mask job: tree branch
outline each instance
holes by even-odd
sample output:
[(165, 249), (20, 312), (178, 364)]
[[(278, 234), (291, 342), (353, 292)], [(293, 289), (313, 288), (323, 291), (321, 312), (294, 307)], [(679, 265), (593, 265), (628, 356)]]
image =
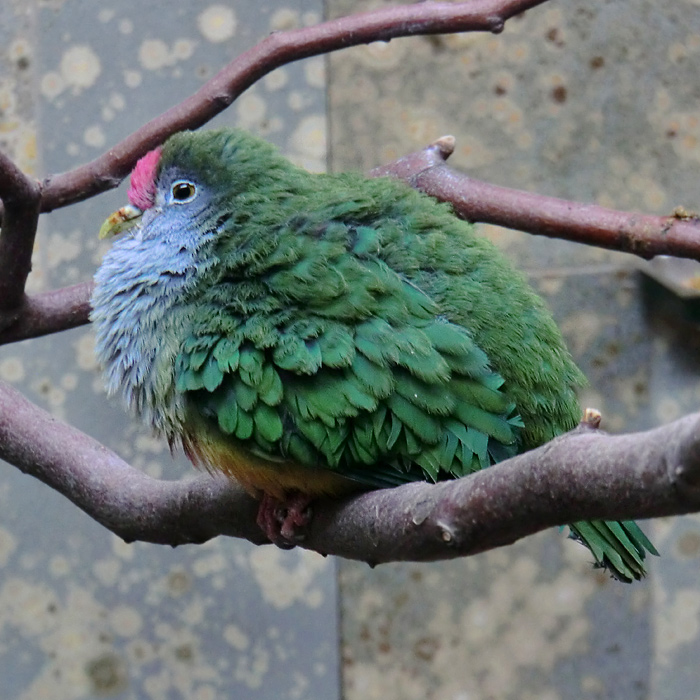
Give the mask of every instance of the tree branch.
[[(586, 518), (654, 517), (700, 510), (700, 413), (646, 434), (611, 437), (584, 427), (533, 451), (462, 480), (432, 485), (422, 483), (364, 494), (341, 501), (320, 501), (304, 547), (371, 562), (442, 559), (471, 554), (505, 544), (549, 526)], [(506, 18), (546, 0), (474, 0), (468, 3), (429, 3), (389, 8), (272, 36), (232, 62), (193, 96), (149, 123), (96, 160), (73, 171), (47, 179), (42, 199), (39, 186), (0, 154), (0, 195), (5, 205), (4, 229), (0, 238), (0, 265), (11, 272), (0, 283), (0, 343), (41, 335), (88, 322), (90, 284), (83, 284), (32, 297), (23, 296), (39, 208), (45, 211), (81, 200), (118, 184), (141, 155), (180, 129), (198, 127), (225, 108), (245, 89), (273, 68), (294, 60), (358, 44), (400, 36), (474, 30), (500, 31)], [(242, 537), (259, 544), (266, 540), (255, 524), (256, 502), (230, 481), (205, 475), (174, 483), (147, 478), (90, 437), (52, 418), (9, 387), (0, 384), (0, 457), (59, 491), (103, 525), (125, 539), (173, 544), (204, 541), (220, 534)], [(677, 217), (647, 217), (549, 198), (476, 182), (447, 168), (445, 161), (454, 144), (447, 138), (372, 173), (394, 175), (452, 204), (462, 217), (622, 250), (648, 257), (664, 252), (698, 258), (697, 222)], [(2, 333), (3, 321), (21, 318)]]
[(404, 180), (412, 186), (438, 199), (452, 204), (457, 215), (469, 221), (493, 224), (534, 234), (557, 238), (633, 254), (649, 260), (658, 255), (670, 255), (700, 260), (700, 218), (679, 214), (663, 217), (618, 211), (591, 204), (579, 203), (503, 187), (476, 180), (448, 167), (445, 162), (454, 150), (454, 138), (446, 135), (424, 149), (410, 154), (371, 171), (372, 176), (388, 175)]
[(98, 158), (72, 171), (47, 178), (41, 203), (42, 211), (48, 211), (86, 199), (116, 186), (131, 170), (140, 157), (178, 131), (198, 128), (228, 107), (240, 94), (265, 75), (280, 66), (305, 58), (367, 43), (408, 36), (475, 31), (500, 32), (509, 18), (547, 0), (471, 0), (467, 2), (431, 2), (389, 7), (333, 20), (313, 26), (273, 34), (232, 61), (192, 96), (149, 122)]
[(154, 480), (130, 466), (97, 441), (71, 426), (61, 422), (33, 404), (13, 388), (0, 382), (0, 458), (14, 465), (62, 494), (100, 523), (127, 541), (140, 540), (171, 545), (205, 541), (221, 534), (235, 535), (259, 544), (267, 540), (255, 523), (257, 503), (239, 487), (225, 479), (215, 479), (207, 475), (179, 482)]
[[(391, 7), (341, 18), (310, 27), (273, 34), (232, 61), (193, 95), (149, 122), (96, 159), (71, 171), (46, 177), (41, 191), (40, 210), (45, 212), (83, 200), (115, 187), (126, 177), (140, 157), (178, 131), (199, 127), (228, 107), (239, 95), (259, 79), (279, 66), (307, 57), (375, 41), (422, 34), (476, 31), (501, 32), (507, 19), (547, 0), (473, 0), (461, 3), (433, 2)], [(0, 206), (0, 217), (5, 223), (0, 242), (0, 269), (11, 270), (0, 283), (0, 344), (51, 333), (89, 322), (89, 287), (56, 290), (45, 297), (24, 298), (24, 287), (30, 267), (37, 220), (36, 202), (25, 197), (15, 200), (17, 194), (38, 195), (38, 185), (24, 175), (6, 156), (0, 157), (0, 199), (7, 193), (6, 212)], [(48, 310), (58, 315), (52, 319), (47, 317)]]
[[(392, 561), (429, 561), (470, 555), (510, 543), (548, 527), (582, 519), (652, 517), (682, 514), (700, 510), (700, 414), (695, 414), (645, 433), (611, 436), (584, 426), (539, 448), (462, 479), (436, 484), (416, 483), (397, 488), (369, 492), (342, 500), (319, 500), (303, 548), (377, 564)], [(231, 481), (206, 475), (175, 482), (155, 480), (140, 473), (93, 439), (50, 416), (8, 386), (0, 383), (0, 457), (60, 492), (97, 521), (127, 541), (138, 540), (173, 545), (205, 541), (218, 535), (241, 537), (258, 544), (267, 541), (255, 523), (257, 503)]]
[(15, 311), (21, 302), (27, 278), (31, 269), (31, 259), (38, 220), (41, 191), (38, 183), (24, 174), (8, 156), (0, 151), (0, 197), (4, 206), (4, 211), (0, 236), (0, 299), (0, 311)]
[[(93, 282), (79, 284), (30, 296), (24, 296), (18, 308), (5, 315), (0, 310), (0, 345), (54, 333), (84, 325), (89, 322), (90, 304)], [(5, 322), (5, 329), (3, 332), (3, 322)]]
[[(474, 0), (466, 3), (427, 3), (385, 8), (271, 36), (231, 62), (195, 94), (142, 127), (100, 157), (72, 171), (47, 178), (41, 196), (40, 210), (46, 211), (88, 198), (117, 185), (127, 175), (139, 157), (178, 130), (200, 126), (224, 109), (249, 86), (276, 67), (309, 56), (369, 42), (419, 34), (474, 31), (500, 31), (507, 19), (547, 0)], [(454, 149), (454, 141), (447, 136), (427, 148), (374, 171), (372, 175), (391, 174), (442, 200), (451, 202), (459, 216), (471, 221), (492, 223), (533, 233), (629, 252), (648, 258), (664, 254), (700, 259), (700, 222), (679, 216), (657, 217), (626, 213), (504, 188), (474, 180), (447, 168), (444, 161)], [(23, 292), (29, 270), (37, 219), (36, 200), (40, 189), (5, 156), (0, 155), (0, 197), (6, 200), (5, 224), (0, 240), (0, 268), (9, 271), (0, 282), (0, 345), (77, 326), (88, 323), (90, 283), (25, 298)]]

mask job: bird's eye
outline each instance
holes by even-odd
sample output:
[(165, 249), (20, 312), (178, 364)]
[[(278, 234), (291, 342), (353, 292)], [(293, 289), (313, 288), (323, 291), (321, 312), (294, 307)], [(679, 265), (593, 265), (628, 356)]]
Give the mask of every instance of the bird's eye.
[(180, 180), (173, 183), (171, 192), (173, 200), (178, 203), (186, 203), (192, 201), (196, 194), (196, 186), (191, 182), (183, 180)]

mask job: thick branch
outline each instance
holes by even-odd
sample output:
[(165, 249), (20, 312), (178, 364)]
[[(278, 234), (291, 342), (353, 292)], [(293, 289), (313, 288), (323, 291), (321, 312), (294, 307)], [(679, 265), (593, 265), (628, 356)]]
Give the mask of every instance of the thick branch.
[(442, 201), (451, 202), (458, 216), (470, 221), (493, 224), (534, 234), (563, 239), (634, 254), (643, 258), (650, 259), (658, 255), (670, 255), (700, 260), (700, 219), (677, 215), (663, 217), (618, 211), (595, 205), (574, 202), (503, 187), (475, 180), (446, 166), (445, 161), (454, 150), (454, 138), (443, 137), (427, 148), (403, 157), (393, 163), (374, 169), (370, 174), (375, 176), (388, 175), (405, 180), (412, 186)]
[(0, 152), (0, 197), (4, 206), (4, 210), (0, 240), (0, 311), (14, 311), (21, 302), (27, 278), (31, 269), (31, 259), (38, 220), (41, 191), (38, 183), (23, 173), (8, 156)]
[(256, 503), (239, 487), (224, 479), (216, 480), (206, 474), (187, 481), (173, 482), (155, 480), (126, 464), (118, 456), (84, 433), (56, 419), (30, 402), (18, 392), (7, 385), (0, 383), (0, 457), (43, 482), (66, 497), (100, 523), (127, 541), (139, 540), (172, 545), (193, 542), (202, 542), (221, 534), (243, 537), (257, 543), (265, 542), (265, 537), (255, 524)]
[(509, 18), (547, 0), (471, 0), (462, 3), (432, 2), (384, 8), (333, 20), (314, 26), (273, 34), (232, 61), (192, 96), (149, 122), (98, 158), (70, 172), (49, 177), (45, 183), (41, 211), (49, 211), (90, 197), (114, 187), (129, 173), (137, 159), (179, 130), (198, 128), (225, 109), (246, 89), (275, 68), (300, 59), (375, 41), (417, 35), (475, 31), (500, 32)]
[[(584, 427), (535, 450), (463, 479), (434, 485), (418, 483), (394, 489), (370, 492), (340, 501), (318, 501), (304, 548), (374, 563), (403, 560), (425, 561), (465, 556), (510, 543), (548, 527), (580, 519), (654, 517), (700, 511), (700, 414), (694, 414), (661, 428), (638, 434), (612, 436)], [(203, 541), (220, 534), (244, 538), (256, 543), (266, 541), (255, 524), (256, 503), (233, 483), (205, 475), (177, 482), (158, 481), (141, 474), (91, 438), (58, 421), (6, 385), (0, 384), (0, 457), (59, 491), (99, 522), (128, 541), (139, 540), (173, 545)]]

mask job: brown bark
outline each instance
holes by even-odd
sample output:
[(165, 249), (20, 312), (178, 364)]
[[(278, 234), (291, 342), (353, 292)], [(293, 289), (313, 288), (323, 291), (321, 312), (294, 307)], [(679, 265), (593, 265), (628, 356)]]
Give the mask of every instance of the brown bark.
[[(419, 483), (366, 493), (341, 500), (325, 500), (314, 503), (314, 517), (302, 547), (376, 564), (393, 561), (426, 561), (467, 556), (510, 543), (551, 526), (584, 519), (616, 519), (653, 517), (682, 514), (700, 510), (700, 414), (694, 414), (645, 433), (611, 436), (585, 425), (539, 448), (462, 479), (436, 484)], [(173, 545), (205, 541), (218, 535), (241, 537), (260, 545), (267, 540), (254, 522), (258, 504), (239, 487), (225, 478), (206, 475), (174, 482), (153, 479), (136, 470), (98, 442), (33, 405), (18, 392), (0, 382), (0, 457), (57, 490), (104, 526), (127, 541), (137, 540)]]

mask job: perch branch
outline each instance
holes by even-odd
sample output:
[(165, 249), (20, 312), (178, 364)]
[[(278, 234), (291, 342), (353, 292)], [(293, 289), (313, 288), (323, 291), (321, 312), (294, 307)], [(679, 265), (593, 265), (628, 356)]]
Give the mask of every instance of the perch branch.
[(216, 480), (207, 475), (184, 481), (172, 482), (155, 480), (130, 466), (97, 441), (69, 425), (59, 421), (27, 400), (24, 396), (6, 384), (0, 383), (0, 458), (33, 476), (65, 496), (100, 523), (127, 541), (141, 540), (171, 545), (205, 541), (221, 534), (230, 534), (260, 543), (266, 539), (255, 523), (256, 503), (241, 489), (225, 479)]
[[(303, 547), (324, 553), (376, 563), (404, 560), (426, 561), (466, 556), (513, 542), (548, 527), (582, 519), (655, 517), (700, 511), (700, 414), (694, 414), (645, 433), (611, 436), (584, 425), (536, 450), (501, 463), (463, 479), (436, 484), (416, 483), (397, 488), (370, 492), (339, 501), (319, 501)], [(50, 416), (9, 386), (0, 384), (0, 457), (60, 492), (93, 518), (127, 541), (138, 540), (173, 545), (204, 541), (221, 534), (261, 543), (267, 541), (255, 524), (256, 502), (230, 481), (205, 475), (174, 482), (154, 480), (133, 468), (90, 437)]]

